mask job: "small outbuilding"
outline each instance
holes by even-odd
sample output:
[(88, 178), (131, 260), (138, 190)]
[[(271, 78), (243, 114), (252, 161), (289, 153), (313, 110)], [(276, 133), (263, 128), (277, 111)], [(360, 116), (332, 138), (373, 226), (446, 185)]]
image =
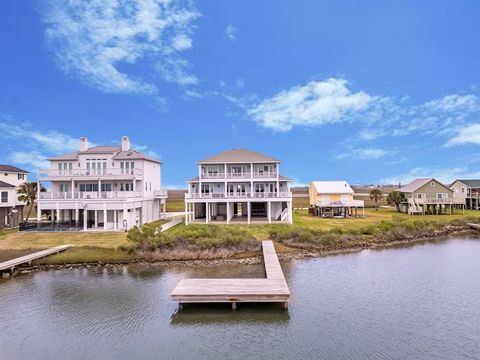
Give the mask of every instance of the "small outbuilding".
[[(314, 215), (322, 217), (335, 217), (340, 218), (364, 216), (364, 201), (360, 200), (354, 200), (354, 191), (346, 181), (312, 181), (309, 188), (310, 208)], [(357, 210), (361, 209), (361, 213)]]

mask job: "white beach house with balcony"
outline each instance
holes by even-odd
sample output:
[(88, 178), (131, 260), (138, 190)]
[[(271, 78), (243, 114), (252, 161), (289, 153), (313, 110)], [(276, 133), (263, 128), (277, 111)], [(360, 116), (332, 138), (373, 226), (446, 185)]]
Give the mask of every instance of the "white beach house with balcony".
[(207, 224), (256, 223), (292, 223), (292, 194), (289, 188), (290, 179), (280, 175), (280, 161), (271, 157), (252, 151), (244, 149), (232, 149), (198, 162), (198, 176), (188, 181), (188, 191), (185, 195), (186, 224), (193, 223)]
[(79, 151), (57, 156), (50, 158), (50, 169), (39, 170), (38, 177), (38, 183), (50, 182), (50, 191), (39, 193), (37, 199), (38, 211), (37, 218), (41, 220), (41, 212), (49, 211), (49, 218), (56, 224), (81, 229), (120, 230), (160, 219), (165, 213), (165, 208), (167, 193), (161, 188), (161, 162), (143, 154), (131, 148), (129, 139), (125, 136), (121, 141), (121, 145), (113, 146), (97, 146), (89, 147), (87, 137), (80, 138)]

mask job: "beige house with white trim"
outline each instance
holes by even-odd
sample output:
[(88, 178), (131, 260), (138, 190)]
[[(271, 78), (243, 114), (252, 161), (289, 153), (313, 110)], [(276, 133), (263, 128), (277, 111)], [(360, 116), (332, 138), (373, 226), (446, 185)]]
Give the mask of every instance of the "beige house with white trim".
[(464, 211), (465, 207), (465, 200), (454, 195), (454, 191), (439, 181), (433, 178), (423, 178), (414, 180), (406, 186), (402, 187), (397, 190), (401, 193), (403, 198), (400, 207), (400, 211), (410, 214), (431, 214), (435, 215), (442, 214), (451, 214), (456, 210)]

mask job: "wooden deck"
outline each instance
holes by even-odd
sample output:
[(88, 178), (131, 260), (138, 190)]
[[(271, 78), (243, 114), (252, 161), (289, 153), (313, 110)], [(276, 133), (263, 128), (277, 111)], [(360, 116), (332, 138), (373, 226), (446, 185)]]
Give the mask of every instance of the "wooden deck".
[(184, 303), (232, 303), (232, 308), (236, 309), (236, 303), (243, 302), (259, 302), (282, 303), (287, 307), (290, 294), (288, 286), (286, 282), (272, 241), (262, 241), (262, 247), (265, 266), (266, 278), (250, 279), (241, 278), (223, 279), (184, 279), (180, 281), (171, 294), (172, 299), (179, 302), (180, 305)]
[(24, 264), (28, 264), (35, 260), (54, 254), (61, 252), (73, 246), (74, 245), (62, 245), (59, 246), (40, 251), (20, 257), (0, 263), (0, 273), (4, 272), (8, 272), (13, 273), (14, 269), (19, 266)]

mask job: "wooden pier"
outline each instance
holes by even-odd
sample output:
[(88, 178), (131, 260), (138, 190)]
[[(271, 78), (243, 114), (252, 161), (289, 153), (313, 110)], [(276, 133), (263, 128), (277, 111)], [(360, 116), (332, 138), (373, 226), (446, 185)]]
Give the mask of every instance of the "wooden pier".
[(11, 274), (14, 272), (15, 268), (21, 265), (25, 264), (29, 264), (33, 261), (47, 256), (61, 252), (73, 246), (74, 245), (62, 245), (59, 246), (40, 251), (20, 257), (0, 263), (0, 273), (7, 272)]
[(287, 309), (290, 292), (286, 282), (272, 241), (263, 241), (262, 246), (265, 268), (266, 278), (254, 278), (208, 279), (184, 279), (180, 281), (171, 294), (172, 299), (179, 302), (180, 306), (185, 303), (231, 303), (234, 310), (236, 309), (236, 304), (242, 302), (256, 302), (283, 303)]

